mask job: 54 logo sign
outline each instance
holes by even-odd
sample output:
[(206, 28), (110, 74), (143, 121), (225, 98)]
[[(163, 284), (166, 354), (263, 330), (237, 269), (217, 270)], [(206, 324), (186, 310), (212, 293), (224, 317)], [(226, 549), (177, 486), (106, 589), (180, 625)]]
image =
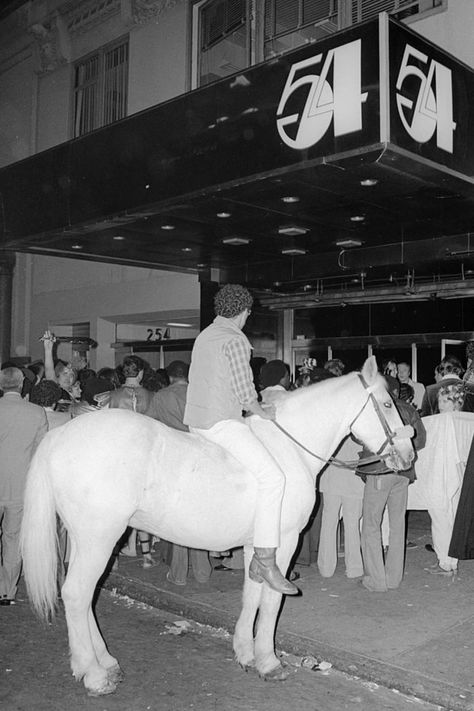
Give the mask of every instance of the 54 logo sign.
[[(456, 127), (453, 117), (452, 73), (448, 68), (433, 59), (430, 63), (427, 55), (407, 44), (404, 53), (397, 79), (396, 87), (397, 91), (396, 100), (399, 117), (408, 134), (416, 141), (420, 143), (426, 143), (431, 139), (436, 131), (436, 145), (442, 150), (453, 153), (453, 134)], [(419, 83), (418, 93), (415, 101), (402, 93), (404, 86), (413, 76)], [(419, 64), (427, 66), (420, 68)]]
[[(308, 73), (309, 68), (321, 64), (324, 55), (322, 53), (293, 64), (289, 73), (282, 93), (277, 111), (277, 128), (282, 141), (292, 148), (301, 150), (309, 148), (317, 143), (325, 134), (332, 122), (334, 122), (334, 136), (340, 136), (360, 130), (362, 126), (362, 104), (367, 100), (368, 92), (361, 93), (361, 39), (328, 50), (319, 74)], [(283, 116), (291, 96), (302, 87), (307, 87), (306, 100), (303, 109)], [(332, 68), (332, 84), (329, 76)], [(299, 104), (293, 97), (293, 103)]]

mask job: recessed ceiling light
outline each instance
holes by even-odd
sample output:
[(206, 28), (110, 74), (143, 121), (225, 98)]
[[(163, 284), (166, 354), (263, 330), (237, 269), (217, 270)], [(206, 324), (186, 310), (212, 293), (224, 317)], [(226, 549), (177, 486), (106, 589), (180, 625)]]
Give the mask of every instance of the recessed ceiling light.
[(221, 212), (216, 213), (216, 214), (217, 217), (225, 219), (225, 218), (229, 218), (231, 215), (231, 213), (223, 211)]
[(113, 237), (114, 242), (115, 241), (122, 241), (126, 239), (124, 236), (120, 235), (117, 235)]
[(294, 247), (290, 247), (288, 248), (284, 248), (281, 250), (281, 254), (286, 255), (303, 255), (307, 253), (307, 250), (302, 248)]
[(309, 231), (308, 228), (303, 227), (296, 225), (286, 225), (279, 227), (278, 234), (283, 234), (289, 236), (304, 235)]
[(171, 224), (163, 224), (165, 225), (161, 225), (161, 229), (164, 230), (170, 231), (175, 229), (175, 226)]
[(71, 247), (72, 249), (79, 250), (83, 249), (83, 245), (79, 244), (75, 244), (71, 245)]
[(234, 236), (232, 237), (225, 238), (221, 241), (225, 244), (234, 245), (242, 245), (247, 244), (251, 241), (250, 240), (249, 238), (243, 237)]
[(368, 178), (360, 181), (360, 185), (365, 187), (369, 187), (374, 186), (380, 182), (376, 179), (372, 178)]
[(365, 219), (365, 215), (354, 215), (350, 217), (350, 220), (353, 222), (363, 222)]
[(150, 184), (146, 184), (145, 187), (145, 189), (149, 189), (151, 187)]
[(285, 203), (287, 203), (291, 204), (292, 203), (296, 203), (300, 201), (300, 198), (297, 196), (285, 196), (280, 199)]
[(336, 242), (336, 246), (343, 248), (358, 247), (362, 245), (364, 243), (360, 240), (354, 239), (343, 239), (345, 240), (340, 240)]
[(192, 251), (192, 248), (188, 247), (185, 247), (181, 248), (182, 253), (183, 252), (186, 252), (187, 253)]
[(166, 325), (170, 327), (174, 327), (191, 328), (193, 327), (193, 325), (188, 323), (172, 322), (168, 322)]

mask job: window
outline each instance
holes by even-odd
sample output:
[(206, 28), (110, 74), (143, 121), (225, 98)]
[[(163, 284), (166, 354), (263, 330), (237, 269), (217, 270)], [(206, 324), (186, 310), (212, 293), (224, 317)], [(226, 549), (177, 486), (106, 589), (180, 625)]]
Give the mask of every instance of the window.
[(198, 14), (198, 32), (197, 47), (198, 53), (196, 65), (197, 75), (194, 82), (196, 86), (202, 86), (244, 69), (249, 66), (249, 41), (248, 0), (212, 0), (196, 5), (195, 10)]
[(118, 44), (104, 48), (76, 64), (74, 76), (74, 137), (80, 136), (125, 117), (127, 112), (128, 56), (128, 39)]
[(264, 57), (267, 58), (319, 39), (338, 29), (338, 0), (265, 0), (264, 32)]
[(369, 19), (384, 11), (393, 14), (401, 20), (411, 16), (443, 6), (443, 0), (352, 0), (352, 22), (355, 23)]

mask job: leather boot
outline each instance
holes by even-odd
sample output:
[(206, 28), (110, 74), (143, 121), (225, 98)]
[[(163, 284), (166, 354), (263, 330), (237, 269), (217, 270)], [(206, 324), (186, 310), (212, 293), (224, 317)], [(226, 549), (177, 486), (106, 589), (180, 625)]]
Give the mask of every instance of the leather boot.
[(264, 581), (274, 590), (281, 594), (292, 595), (298, 594), (299, 589), (284, 577), (276, 564), (276, 548), (255, 548), (253, 557), (250, 563), (249, 570), (249, 578), (255, 582), (261, 583)]

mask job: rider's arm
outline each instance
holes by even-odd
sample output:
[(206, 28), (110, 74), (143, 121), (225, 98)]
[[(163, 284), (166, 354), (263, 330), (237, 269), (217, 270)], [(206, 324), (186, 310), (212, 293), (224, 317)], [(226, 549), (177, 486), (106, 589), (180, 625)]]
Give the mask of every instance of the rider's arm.
[(272, 419), (272, 412), (268, 412), (263, 409), (258, 401), (257, 395), (253, 381), (253, 375), (249, 364), (250, 354), (247, 344), (241, 339), (237, 338), (230, 341), (226, 346), (224, 351), (229, 363), (231, 378), (231, 384), (235, 394), (241, 405), (243, 410), (249, 411), (253, 414), (257, 414), (266, 419)]

